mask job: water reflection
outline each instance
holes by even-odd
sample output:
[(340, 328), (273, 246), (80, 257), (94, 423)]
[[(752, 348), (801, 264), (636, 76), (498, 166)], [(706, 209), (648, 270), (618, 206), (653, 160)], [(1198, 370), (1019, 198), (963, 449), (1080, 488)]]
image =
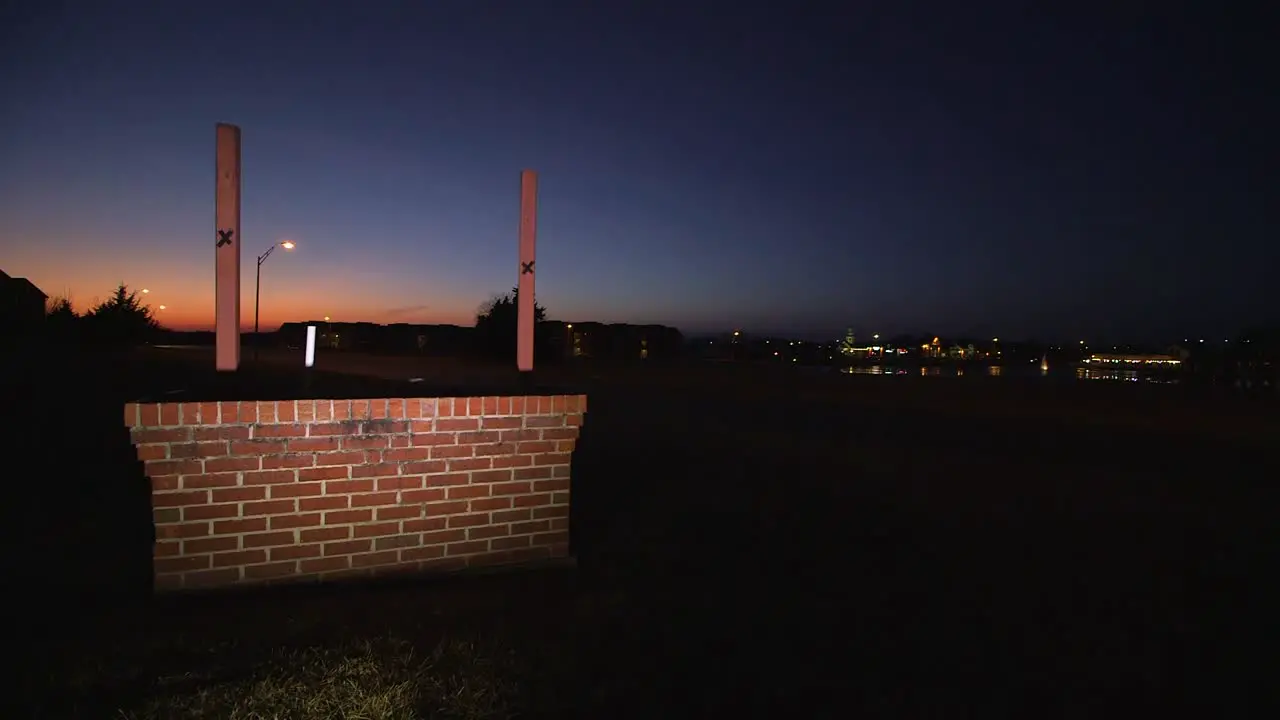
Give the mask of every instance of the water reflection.
[(1125, 382), (1141, 382), (1167, 384), (1176, 384), (1177, 378), (1163, 377), (1130, 369), (1077, 368), (1075, 374), (1078, 380), (1105, 380)]

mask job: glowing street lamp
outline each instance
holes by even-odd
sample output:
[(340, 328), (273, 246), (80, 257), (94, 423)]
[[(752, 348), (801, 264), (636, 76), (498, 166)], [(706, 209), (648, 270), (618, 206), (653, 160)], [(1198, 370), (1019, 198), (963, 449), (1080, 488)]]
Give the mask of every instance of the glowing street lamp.
[(291, 241), (286, 240), (274, 244), (261, 255), (257, 257), (257, 268), (255, 284), (255, 314), (254, 337), (254, 354), (255, 360), (257, 359), (258, 347), (260, 343), (259, 328), (260, 294), (261, 266), (277, 247), (282, 247), (287, 251), (296, 248), (295, 244)]

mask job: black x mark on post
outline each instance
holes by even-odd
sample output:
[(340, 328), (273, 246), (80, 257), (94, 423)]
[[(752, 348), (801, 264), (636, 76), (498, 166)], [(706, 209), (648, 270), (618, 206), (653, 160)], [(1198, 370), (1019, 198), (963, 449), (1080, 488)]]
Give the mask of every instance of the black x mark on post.
[(531, 261), (527, 262), (521, 262), (521, 274), (533, 274), (535, 261)]
[(228, 245), (232, 243), (232, 237), (235, 231), (231, 229), (226, 230), (217, 230), (218, 239), (216, 245), (219, 248), (225, 245)]

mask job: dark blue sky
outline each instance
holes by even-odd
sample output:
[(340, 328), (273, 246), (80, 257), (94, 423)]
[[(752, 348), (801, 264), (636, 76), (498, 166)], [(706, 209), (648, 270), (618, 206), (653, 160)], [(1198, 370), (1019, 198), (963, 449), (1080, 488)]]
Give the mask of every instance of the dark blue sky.
[[(250, 247), (295, 238), (299, 250), (264, 267), (263, 323), (312, 318), (470, 322), (479, 303), (514, 284), (519, 170), (540, 171), (539, 299), (557, 319), (669, 323), (693, 333), (733, 328), (832, 337), (843, 330), (1105, 338), (1180, 332), (1230, 334), (1280, 308), (1262, 293), (1276, 262), (1276, 85), (1265, 76), (1264, 23), (1231, 10), (1190, 12), (1162, 4), (1142, 13), (1111, 4), (1041, 8), (1039, 3), (946, 3), (390, 2), (48, 2), (7, 4), (1, 47), (6, 102), (0, 110), (0, 267), (84, 304), (122, 280), (171, 299), (171, 325), (198, 326), (212, 323), (213, 125), (233, 121), (244, 129), (244, 234)], [(252, 296), (252, 260), (246, 251), (246, 294)]]

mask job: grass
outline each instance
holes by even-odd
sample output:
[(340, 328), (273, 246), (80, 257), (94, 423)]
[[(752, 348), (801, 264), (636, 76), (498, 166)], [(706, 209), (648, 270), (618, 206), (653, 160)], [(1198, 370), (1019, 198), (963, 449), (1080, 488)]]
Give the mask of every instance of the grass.
[(230, 720), (262, 720), (285, 717), (303, 720), (409, 720), (426, 716), (470, 720), (512, 717), (519, 685), (503, 653), (468, 640), (444, 641), (427, 655), (420, 655), (411, 642), (389, 638), (374, 638), (336, 647), (283, 648), (236, 680), (220, 681), (215, 675), (188, 672), (155, 679), (150, 697), (133, 707), (119, 708), (119, 716), (131, 720), (148, 720), (178, 716), (190, 718), (226, 718)]

